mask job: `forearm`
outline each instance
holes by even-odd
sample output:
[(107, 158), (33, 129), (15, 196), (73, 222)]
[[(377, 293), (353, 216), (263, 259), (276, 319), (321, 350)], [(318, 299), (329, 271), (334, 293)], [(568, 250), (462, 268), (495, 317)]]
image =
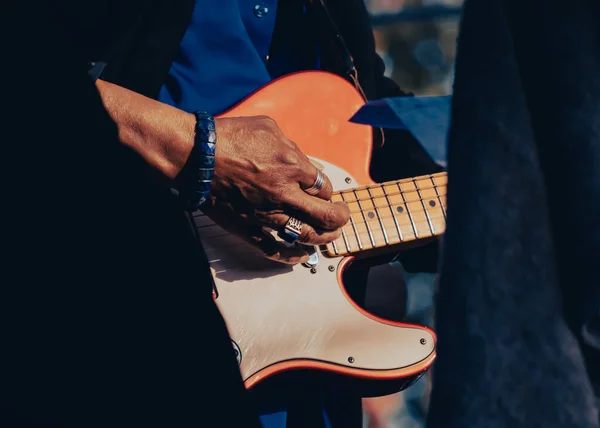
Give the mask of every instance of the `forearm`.
[(195, 119), (194, 115), (136, 93), (119, 86), (98, 79), (96, 84), (106, 109), (117, 125), (120, 141), (134, 150), (139, 154), (152, 166), (169, 179), (175, 178), (185, 164), (193, 146), (195, 125)]

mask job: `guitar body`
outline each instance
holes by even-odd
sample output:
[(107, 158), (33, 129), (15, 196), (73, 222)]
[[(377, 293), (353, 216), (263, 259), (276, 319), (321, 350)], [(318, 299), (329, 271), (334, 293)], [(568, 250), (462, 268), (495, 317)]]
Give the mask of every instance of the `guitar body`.
[[(226, 232), (201, 213), (195, 213), (194, 219), (209, 260), (216, 288), (216, 302), (227, 324), (246, 387), (250, 389), (273, 375), (292, 370), (315, 370), (334, 374), (364, 385), (363, 395), (380, 395), (403, 389), (430, 367), (435, 357), (435, 333), (426, 327), (380, 319), (361, 308), (347, 295), (341, 274), (351, 261), (352, 257), (332, 257), (320, 248), (314, 253), (314, 266), (299, 265), (291, 266), (269, 261), (244, 241)], [(349, 119), (365, 103), (358, 92), (341, 77), (322, 72), (303, 72), (281, 78), (268, 85), (222, 116), (228, 117), (266, 115), (274, 119), (287, 137), (296, 143), (330, 178), (336, 191), (372, 183), (369, 173), (373, 130), (367, 126), (350, 123)]]
[(265, 115), (275, 120), (286, 137), (294, 142), (310, 157), (332, 163), (353, 175), (358, 182), (354, 182), (352, 187), (372, 183), (369, 172), (372, 147), (372, 127), (349, 122), (350, 118), (364, 105), (364, 100), (353, 86), (339, 76), (323, 72), (310, 71), (291, 74), (276, 80), (255, 93), (220, 117), (232, 117)]

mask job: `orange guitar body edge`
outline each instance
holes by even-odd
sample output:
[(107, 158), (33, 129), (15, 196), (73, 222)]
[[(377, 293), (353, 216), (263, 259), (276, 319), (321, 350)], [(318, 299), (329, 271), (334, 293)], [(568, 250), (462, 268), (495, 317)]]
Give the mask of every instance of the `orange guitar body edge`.
[[(287, 138), (296, 143), (306, 155), (330, 162), (350, 173), (358, 181), (357, 185), (365, 185), (373, 183), (369, 172), (373, 140), (371, 126), (352, 123), (348, 121), (364, 103), (363, 98), (349, 82), (334, 74), (318, 71), (308, 71), (290, 74), (274, 80), (251, 95), (239, 104), (217, 117), (238, 117), (264, 115), (274, 119)], [(303, 99), (318, 100), (318, 103), (298, 101)], [(303, 106), (300, 110), (295, 106)], [(333, 139), (336, 143), (330, 144)]]
[[(274, 119), (287, 138), (295, 142), (307, 156), (331, 163), (344, 170), (356, 180), (353, 187), (375, 184), (369, 173), (373, 144), (373, 129), (369, 126), (348, 122), (365, 102), (357, 90), (346, 80), (336, 75), (320, 71), (305, 71), (291, 74), (274, 80), (251, 95), (239, 104), (217, 117), (236, 117), (264, 115)], [(319, 361), (301, 359), (279, 362), (263, 369), (246, 379), (245, 386), (250, 389), (271, 376), (291, 370), (304, 369), (330, 372), (368, 381), (393, 381), (415, 379), (430, 368), (436, 357), (435, 349), (427, 358), (409, 367), (382, 371), (345, 367)], [(344, 257), (338, 268), (338, 283), (346, 299), (362, 314), (381, 323), (401, 327), (409, 327), (416, 325), (387, 320), (373, 315), (356, 304), (347, 293), (342, 278), (343, 271), (352, 261), (354, 257)], [(434, 331), (425, 326), (417, 326), (430, 333), (436, 341)], [(299, 109), (295, 106), (311, 106)]]

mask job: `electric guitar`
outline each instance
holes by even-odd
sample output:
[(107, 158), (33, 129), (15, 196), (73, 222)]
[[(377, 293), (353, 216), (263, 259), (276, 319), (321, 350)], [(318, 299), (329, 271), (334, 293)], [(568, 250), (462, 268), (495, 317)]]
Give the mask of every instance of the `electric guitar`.
[[(423, 326), (380, 319), (363, 309), (350, 298), (344, 287), (341, 274), (356, 256), (368, 256), (373, 250), (394, 252), (401, 244), (440, 236), (445, 230), (447, 174), (443, 173), (379, 184), (374, 183), (368, 174), (372, 147), (372, 128), (348, 121), (365, 102), (355, 87), (340, 77), (324, 72), (302, 72), (278, 78), (220, 117), (267, 115), (275, 120), (285, 135), (299, 146), (330, 179), (336, 192), (331, 200), (347, 202), (352, 215), (339, 240), (315, 249), (308, 264), (291, 266), (270, 261), (243, 240), (225, 231), (200, 212), (193, 213), (194, 223), (208, 257), (214, 281), (214, 297), (227, 325), (246, 388), (252, 388), (271, 376), (295, 369), (324, 371), (349, 379), (370, 384), (368, 395), (381, 395), (400, 390), (420, 377), (432, 364), (435, 358), (436, 336), (432, 330)], [(372, 384), (382, 385), (381, 392), (372, 392)]]

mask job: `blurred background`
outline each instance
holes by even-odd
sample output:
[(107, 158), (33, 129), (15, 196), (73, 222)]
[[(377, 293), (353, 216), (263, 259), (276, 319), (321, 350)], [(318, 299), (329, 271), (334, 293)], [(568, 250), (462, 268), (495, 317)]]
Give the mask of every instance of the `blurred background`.
[[(403, 90), (419, 95), (448, 95), (452, 93), (452, 86), (458, 27), (463, 0), (364, 0), (371, 16), (378, 53), (386, 63), (386, 74), (396, 82)], [(427, 413), (431, 372), (409, 389), (401, 393), (364, 402), (364, 428), (424, 428)], [(433, 275), (404, 272), (402, 266), (396, 263), (389, 267), (397, 272), (402, 271), (407, 290), (407, 322), (419, 323), (433, 327), (433, 300), (437, 278)]]
[(371, 15), (378, 52), (386, 64), (386, 73), (404, 89), (419, 95), (445, 95), (451, 93), (458, 26), (462, 0), (364, 0)]

